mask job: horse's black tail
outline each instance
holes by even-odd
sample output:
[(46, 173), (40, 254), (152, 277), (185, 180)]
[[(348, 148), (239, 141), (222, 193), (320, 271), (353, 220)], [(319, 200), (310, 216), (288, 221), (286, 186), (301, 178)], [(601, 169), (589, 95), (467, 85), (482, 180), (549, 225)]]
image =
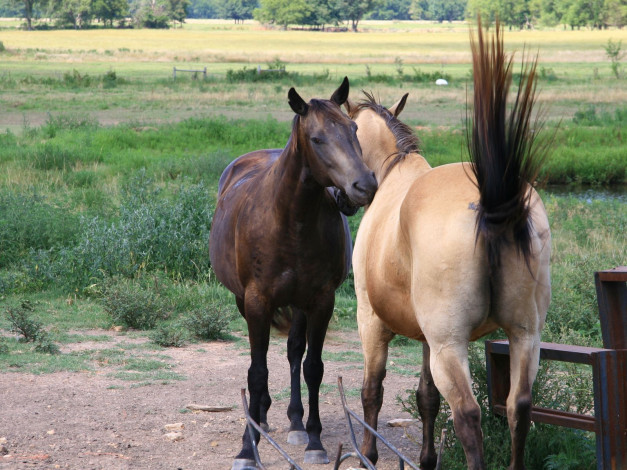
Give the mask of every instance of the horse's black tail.
[(473, 65), (474, 96), (471, 115), (467, 120), (466, 136), (470, 159), (480, 195), (477, 219), (477, 239), (482, 235), (485, 242), (491, 273), (499, 266), (501, 249), (507, 243), (513, 243), (528, 265), (531, 254), (531, 223), (529, 215), (529, 201), (531, 194), (529, 183), (533, 184), (546, 155), (547, 146), (537, 140), (538, 132), (544, 123), (537, 116), (532, 122), (532, 111), (536, 98), (536, 73), (537, 57), (530, 63), (523, 65), (515, 101), (508, 112), (507, 98), (512, 79), (512, 56), (505, 54), (503, 44), (503, 30), (497, 19), (495, 34), (491, 39), (485, 39), (479, 16), (477, 39), (471, 34), (471, 45)]
[(291, 307), (288, 306), (279, 308), (274, 314), (271, 325), (281, 333), (286, 335), (289, 334), (292, 322), (293, 312)]

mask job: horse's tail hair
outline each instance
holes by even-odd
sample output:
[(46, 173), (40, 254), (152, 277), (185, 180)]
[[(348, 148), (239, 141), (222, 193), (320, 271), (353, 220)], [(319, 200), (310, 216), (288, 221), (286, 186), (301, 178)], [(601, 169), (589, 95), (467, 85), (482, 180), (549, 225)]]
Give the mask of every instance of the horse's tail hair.
[(292, 322), (293, 313), (291, 307), (282, 307), (276, 310), (273, 316), (272, 321), (272, 326), (277, 329), (280, 333), (285, 334), (289, 334)]
[(472, 54), (474, 90), (472, 111), (467, 111), (466, 137), (471, 165), (480, 195), (477, 213), (476, 236), (478, 241), (480, 236), (484, 238), (491, 274), (500, 266), (500, 255), (502, 247), (511, 240), (529, 267), (531, 252), (531, 226), (529, 202), (531, 195), (530, 184), (534, 184), (547, 153), (548, 143), (537, 140), (539, 130), (543, 127), (544, 121), (538, 112), (532, 121), (532, 112), (536, 99), (536, 74), (537, 56), (531, 61), (523, 64), (515, 100), (508, 113), (507, 97), (512, 81), (512, 56), (504, 52), (502, 27), (497, 19), (495, 32), (491, 40), (484, 38), (480, 17), (478, 17), (478, 31), (476, 41), (472, 33), (470, 39)]

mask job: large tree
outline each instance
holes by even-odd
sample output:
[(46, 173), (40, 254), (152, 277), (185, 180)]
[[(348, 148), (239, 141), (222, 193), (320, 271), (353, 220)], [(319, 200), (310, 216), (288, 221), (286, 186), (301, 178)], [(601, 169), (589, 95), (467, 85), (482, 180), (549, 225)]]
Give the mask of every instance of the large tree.
[(352, 30), (356, 32), (358, 28), (358, 24), (370, 10), (372, 10), (376, 0), (344, 0), (342, 10), (344, 19), (350, 21)]
[(57, 23), (62, 27), (70, 26), (76, 29), (81, 28), (84, 24), (88, 24), (91, 20), (93, 16), (91, 8), (91, 0), (49, 0), (49, 7), (51, 10), (51, 16), (56, 19)]
[(260, 7), (254, 11), (254, 18), (261, 22), (280, 25), (286, 28), (291, 24), (304, 24), (304, 19), (311, 15), (313, 9), (310, 3), (305, 0), (261, 0)]
[(258, 5), (257, 0), (224, 0), (218, 10), (221, 17), (227, 19), (233, 19), (235, 23), (242, 22), (246, 19), (250, 19), (253, 18), (253, 11)]
[(216, 18), (220, 16), (219, 11), (219, 5), (218, 0), (192, 0), (189, 8), (188, 9), (188, 17), (193, 18)]
[(441, 22), (446, 21), (462, 20), (464, 18), (466, 7), (466, 0), (429, 0), (429, 15), (431, 19)]
[(113, 20), (122, 20), (129, 14), (129, 6), (127, 0), (92, 0), (92, 12), (93, 16), (101, 21), (106, 25), (113, 26)]
[(11, 4), (19, 7), (23, 8), (23, 16), (26, 21), (26, 26), (28, 30), (32, 30), (32, 24), (33, 14), (35, 9), (38, 4), (44, 3), (40, 0), (11, 0)]
[(190, 0), (169, 0), (169, 16), (172, 21), (180, 23), (182, 25), (187, 17), (187, 10), (190, 5)]

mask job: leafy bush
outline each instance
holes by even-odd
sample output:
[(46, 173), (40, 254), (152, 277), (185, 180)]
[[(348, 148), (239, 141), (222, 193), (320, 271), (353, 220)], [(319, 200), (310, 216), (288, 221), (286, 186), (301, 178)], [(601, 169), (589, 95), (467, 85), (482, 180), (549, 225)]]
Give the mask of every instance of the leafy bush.
[(109, 70), (111, 71), (109, 71), (103, 75), (102, 80), (103, 88), (107, 89), (114, 88), (120, 83), (118, 79), (117, 75), (115, 71)]
[(164, 347), (179, 347), (183, 346), (188, 336), (188, 332), (180, 326), (176, 324), (172, 324), (168, 325), (159, 325), (150, 336), (151, 340), (158, 345)]
[(159, 321), (166, 319), (170, 314), (172, 310), (171, 304), (161, 293), (158, 288), (158, 282), (155, 278), (155, 285), (148, 287), (145, 279), (136, 281), (122, 278), (112, 278), (105, 282), (101, 300), (105, 311), (109, 314), (114, 324), (140, 330), (153, 329)]
[(69, 283), (75, 287), (83, 287), (104, 275), (131, 277), (142, 271), (162, 270), (177, 278), (195, 278), (209, 270), (209, 260), (207, 246), (213, 209), (211, 196), (202, 183), (181, 188), (173, 199), (161, 196), (160, 191), (142, 170), (126, 187), (118, 221), (108, 222), (99, 218), (83, 219), (80, 231), (81, 235), (76, 246), (63, 251), (60, 262), (65, 265)]
[(190, 333), (196, 338), (204, 340), (213, 340), (221, 338), (227, 333), (229, 324), (232, 318), (230, 310), (219, 304), (215, 304), (202, 307), (197, 307), (188, 312), (181, 320), (182, 325), (187, 328)]
[(54, 247), (66, 246), (73, 243), (77, 239), (79, 224), (79, 218), (68, 211), (53, 205), (44, 197), (36, 193), (23, 193), (15, 191), (0, 190), (0, 254), (0, 268), (7, 267), (25, 258), (31, 250), (47, 250)]
[(32, 318), (30, 313), (33, 309), (33, 305), (30, 301), (26, 300), (21, 302), (19, 306), (9, 306), (6, 310), (6, 316), (10, 324), (11, 330), (21, 335), (20, 342), (31, 342), (35, 343), (34, 351), (49, 354), (56, 354), (60, 353), (58, 346), (50, 339), (48, 333), (43, 326), (38, 320)]
[(63, 83), (67, 86), (73, 88), (84, 88), (88, 87), (92, 85), (92, 78), (87, 74), (83, 75), (75, 69), (71, 72), (65, 72), (63, 76)]

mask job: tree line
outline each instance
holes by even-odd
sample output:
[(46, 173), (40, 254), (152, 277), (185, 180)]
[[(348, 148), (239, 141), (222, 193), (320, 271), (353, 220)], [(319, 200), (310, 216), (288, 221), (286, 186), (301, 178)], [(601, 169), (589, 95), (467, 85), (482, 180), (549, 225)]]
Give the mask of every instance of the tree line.
[(172, 25), (184, 22), (187, 17), (187, 11), (191, 4), (191, 0), (0, 0), (0, 17), (24, 17), (26, 29), (33, 29), (33, 19), (44, 19), (48, 20), (37, 27), (42, 28), (78, 28), (90, 27), (95, 21), (106, 27), (133, 27), (166, 28)]
[(141, 27), (164, 28), (184, 22), (186, 18), (213, 18), (230, 19), (236, 22), (252, 19), (286, 28), (291, 25), (320, 29), (331, 27), (350, 28), (356, 32), (361, 19), (388, 20), (414, 20), (453, 21), (476, 17), (477, 13), (493, 21), (497, 17), (510, 28), (526, 28), (562, 25), (573, 29), (619, 27), (627, 26), (627, 0), (0, 0), (0, 16), (23, 16), (27, 28), (31, 30), (33, 18), (47, 18), (46, 26), (79, 28), (91, 26), (96, 21), (107, 27)]
[(563, 25), (572, 29), (591, 28), (623, 27), (627, 25), (627, 0), (191, 0), (188, 11), (189, 17), (232, 19), (237, 22), (246, 19), (255, 19), (261, 22), (280, 26), (297, 25), (319, 28), (326, 26), (349, 25), (355, 31), (361, 19), (386, 20), (430, 20), (442, 22), (476, 18), (477, 13), (493, 21), (497, 17), (510, 28), (526, 28)]

